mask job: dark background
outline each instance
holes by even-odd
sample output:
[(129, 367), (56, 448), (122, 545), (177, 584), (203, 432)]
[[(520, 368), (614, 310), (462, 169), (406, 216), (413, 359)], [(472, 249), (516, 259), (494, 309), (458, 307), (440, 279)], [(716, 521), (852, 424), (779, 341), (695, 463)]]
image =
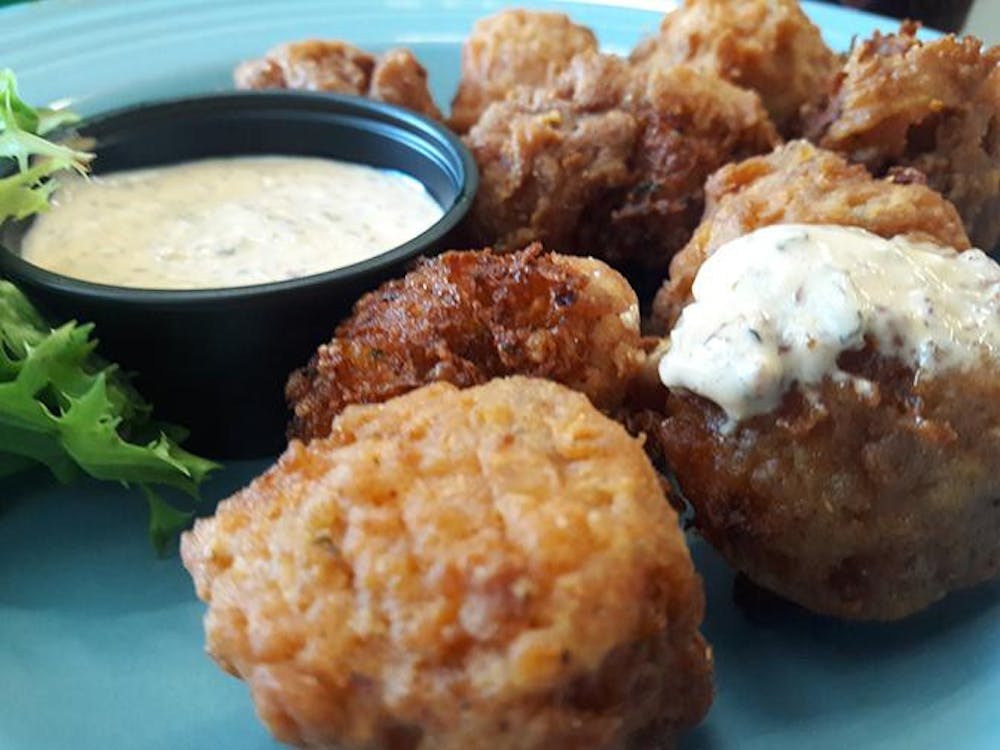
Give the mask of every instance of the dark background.
[[(909, 18), (921, 21), (924, 25), (940, 30), (957, 32), (963, 27), (973, 0), (822, 0), (829, 3), (841, 5), (899, 18)], [(984, 0), (988, 2), (995, 2), (998, 0)]]

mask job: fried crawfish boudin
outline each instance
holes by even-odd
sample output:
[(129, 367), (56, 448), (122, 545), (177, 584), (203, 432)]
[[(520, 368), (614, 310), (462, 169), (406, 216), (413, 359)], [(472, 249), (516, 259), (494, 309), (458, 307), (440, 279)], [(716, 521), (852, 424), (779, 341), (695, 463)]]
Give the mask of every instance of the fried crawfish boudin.
[(461, 61), (461, 80), (453, 101), (449, 124), (458, 134), (467, 132), (491, 103), (505, 99), (518, 86), (541, 87), (551, 85), (576, 54), (598, 51), (598, 42), (592, 31), (571, 21), (569, 17), (560, 13), (536, 12), (519, 9), (509, 9), (477, 21), (463, 45)]
[(492, 242), (501, 250), (519, 247), (527, 241), (543, 241), (551, 250), (596, 255), (622, 270), (663, 268), (671, 255), (687, 241), (703, 210), (703, 183), (707, 176), (727, 162), (771, 150), (778, 137), (756, 95), (686, 67), (638, 71), (612, 55), (579, 55), (550, 89), (521, 89), (505, 101), (492, 105), (465, 138), (480, 168), (480, 186), (468, 224), (477, 241)]
[(984, 49), (979, 39), (950, 36), (929, 42), (916, 39), (917, 24), (904, 24), (899, 34), (875, 36), (854, 46), (826, 105), (811, 119), (808, 136), (823, 146), (842, 153), (852, 161), (864, 164), (878, 176), (902, 167), (914, 167), (926, 175), (928, 184), (956, 204), (973, 244), (988, 250), (1000, 246), (1000, 45)]
[(498, 255), (487, 250), (447, 253), (425, 261), (402, 279), (390, 281), (357, 302), (352, 315), (339, 325), (332, 340), (321, 346), (309, 364), (291, 376), (286, 392), (293, 416), (288, 435), (306, 440), (327, 435), (333, 418), (348, 404), (379, 402), (437, 380), (464, 386), (479, 384), (497, 376), (521, 374), (556, 380), (587, 395), (597, 407), (611, 412), (618, 406), (644, 358), (639, 331), (639, 312), (635, 293), (618, 273), (597, 260), (544, 253), (538, 244), (512, 254)]
[(978, 249), (963, 253), (899, 238), (887, 241), (857, 228), (775, 224), (723, 245), (701, 268), (694, 285), (694, 301), (685, 308), (658, 365), (661, 392), (657, 418), (646, 426), (694, 510), (694, 526), (736, 568), (757, 584), (817, 612), (845, 618), (891, 620), (915, 613), (954, 590), (992, 579), (1000, 573), (1000, 268)]
[(804, 141), (793, 141), (768, 154), (723, 167), (707, 181), (705, 215), (689, 242), (670, 262), (670, 273), (653, 302), (653, 326), (662, 333), (669, 329), (689, 299), (692, 282), (703, 262), (723, 244), (763, 226), (780, 223), (829, 224), (861, 227), (887, 239), (901, 234), (931, 240), (962, 251), (971, 246), (954, 205), (921, 183), (920, 174), (900, 173), (885, 180), (875, 180), (862, 165), (851, 165), (839, 155), (816, 147)]
[(280, 741), (307, 748), (477, 750), (640, 750), (672, 746), (675, 734), (701, 720), (711, 701), (711, 653), (699, 633), (705, 599), (676, 518), (638, 441), (593, 408), (584, 396), (547, 381), (514, 377), (463, 390), (439, 382), (379, 405), (353, 406), (338, 417), (328, 439), (292, 443), (276, 465), (182, 537), (182, 558), (208, 608), (205, 624), (208, 651), (224, 670), (248, 682), (260, 718)]
[(686, 0), (682, 6), (664, 17), (658, 35), (640, 44), (633, 53), (632, 60), (638, 65), (660, 67), (684, 63), (715, 74), (738, 86), (754, 90), (761, 96), (765, 107), (781, 132), (790, 137), (801, 134), (801, 109), (815, 103), (837, 71), (839, 61), (822, 39), (820, 31), (809, 19), (795, 0)]
[(409, 50), (399, 48), (374, 56), (344, 41), (312, 39), (280, 45), (271, 50), (262, 58), (241, 63), (234, 71), (234, 81), (238, 89), (296, 89), (333, 92), (360, 95), (413, 110), (437, 120), (442, 117), (429, 91), (426, 71)]

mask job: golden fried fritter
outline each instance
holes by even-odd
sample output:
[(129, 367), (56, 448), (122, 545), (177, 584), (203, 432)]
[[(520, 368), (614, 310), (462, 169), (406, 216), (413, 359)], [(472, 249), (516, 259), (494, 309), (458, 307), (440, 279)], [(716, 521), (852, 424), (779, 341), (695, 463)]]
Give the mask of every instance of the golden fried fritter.
[(314, 39), (280, 45), (269, 51), (265, 57), (241, 63), (234, 71), (235, 84), (238, 89), (259, 89), (282, 88), (333, 92), (360, 95), (411, 109), (434, 119), (441, 120), (441, 114), (432, 99), (427, 83), (427, 72), (408, 49), (394, 49), (376, 57), (346, 42)]
[(537, 239), (558, 252), (579, 252), (601, 258), (621, 269), (663, 268), (670, 256), (687, 241), (702, 212), (704, 178), (727, 162), (770, 150), (779, 139), (756, 95), (686, 67), (637, 71), (614, 55), (578, 55), (552, 88), (520, 90), (488, 109), (465, 138), (481, 170), (480, 186), (469, 220), (469, 230), (478, 241), (506, 250)]
[[(723, 167), (706, 184), (707, 203), (704, 217), (687, 246), (673, 257), (669, 276), (653, 303), (653, 326), (661, 332), (669, 329), (690, 297), (691, 284), (705, 259), (726, 242), (768, 225), (783, 223), (826, 224), (857, 226), (887, 238), (902, 234), (929, 239), (962, 251), (971, 247), (955, 207), (924, 184), (874, 179), (863, 166), (849, 164), (839, 155), (817, 148), (804, 141), (793, 141), (770, 154)], [(907, 173), (896, 178), (913, 179)]]
[(477, 21), (462, 47), (461, 80), (453, 102), (449, 124), (457, 133), (464, 133), (476, 123), (481, 115), (492, 102), (501, 101), (518, 86), (541, 87), (551, 85), (577, 53), (598, 51), (597, 39), (588, 28), (573, 23), (565, 14), (509, 9)]
[(311, 39), (277, 46), (268, 52), (265, 57), (240, 63), (234, 71), (234, 82), (238, 89), (290, 88), (356, 94), (366, 93), (374, 65), (373, 56), (346, 42)]
[(658, 36), (643, 42), (632, 54), (633, 61), (641, 65), (664, 67), (685, 63), (717, 75), (739, 86), (756, 91), (781, 132), (787, 136), (798, 135), (801, 127), (800, 111), (821, 96), (838, 69), (837, 58), (824, 42), (819, 30), (808, 18), (795, 0), (686, 0), (682, 7), (665, 15)]
[(339, 326), (332, 341), (321, 346), (307, 367), (291, 375), (286, 393), (294, 414), (288, 435), (306, 440), (327, 435), (333, 418), (349, 404), (379, 402), (437, 380), (464, 386), (479, 384), (497, 376), (519, 374), (553, 379), (586, 394), (597, 407), (611, 411), (618, 405), (644, 358), (640, 340), (638, 304), (634, 292), (620, 275), (597, 260), (545, 254), (537, 244), (514, 254), (500, 255), (488, 251), (450, 252), (425, 261), (402, 279), (390, 281), (357, 302), (352, 315)]
[(583, 396), (541, 379), (511, 378), (464, 390), (437, 383), (377, 406), (350, 407), (338, 418), (328, 439), (292, 443), (278, 464), (182, 537), (182, 557), (208, 610), (205, 620), (208, 651), (224, 669), (248, 682), (260, 717), (280, 741), (311, 748), (441, 750), (639, 750), (670, 746), (677, 731), (700, 721), (711, 700), (711, 656), (699, 632), (704, 596), (676, 520), (639, 442), (593, 408)]
[(733, 565), (756, 583), (817, 612), (853, 619), (898, 619), (920, 610), (954, 590), (1000, 575), (1000, 372), (994, 367), (936, 378), (916, 378), (912, 369), (869, 351), (841, 354), (840, 367), (873, 383), (870, 393), (857, 390), (851, 382), (826, 380), (817, 394), (807, 399), (797, 390), (788, 393), (779, 412), (750, 418), (733, 431), (720, 430), (725, 414), (713, 404), (692, 394), (676, 392), (666, 395), (665, 417), (650, 431), (695, 510), (695, 524), (701, 534)]
[(378, 56), (372, 74), (368, 95), (376, 100), (409, 108), (435, 120), (442, 120), (442, 115), (433, 100), (428, 85), (428, 74), (410, 50), (398, 48), (388, 51)]
[(465, 139), (480, 169), (480, 184), (470, 218), (472, 235), (484, 242), (490, 242), (502, 250), (514, 249), (532, 241), (540, 241), (561, 252), (571, 252), (577, 240), (583, 240), (580, 252), (590, 252), (594, 244), (578, 231), (586, 216), (614, 190), (625, 190), (634, 180), (630, 161), (638, 140), (640, 125), (634, 115), (616, 107), (624, 93), (625, 67), (611, 58), (603, 56), (592, 58), (607, 64), (593, 70), (608, 82), (594, 85), (586, 90), (606, 98), (601, 107), (593, 107), (589, 101), (577, 107), (572, 100), (540, 90), (521, 89), (515, 98), (490, 106)]
[(827, 148), (843, 153), (852, 161), (864, 164), (878, 176), (900, 167), (914, 167), (925, 174), (929, 185), (949, 198), (957, 207), (973, 244), (988, 250), (1000, 245), (1000, 46), (983, 49), (979, 39), (947, 37), (925, 43), (916, 38), (917, 24), (904, 24), (898, 35), (876, 35), (854, 47), (828, 102), (811, 120), (808, 136)]
[(704, 210), (704, 184), (708, 176), (724, 164), (768, 151), (778, 143), (778, 137), (758, 98), (715, 77), (684, 66), (676, 66), (634, 78), (640, 88), (634, 91), (631, 106), (643, 128), (631, 161), (636, 180), (610, 215), (610, 221), (602, 223), (598, 241), (609, 261), (626, 265), (637, 262), (644, 268), (662, 268), (663, 260), (670, 257), (688, 241)]

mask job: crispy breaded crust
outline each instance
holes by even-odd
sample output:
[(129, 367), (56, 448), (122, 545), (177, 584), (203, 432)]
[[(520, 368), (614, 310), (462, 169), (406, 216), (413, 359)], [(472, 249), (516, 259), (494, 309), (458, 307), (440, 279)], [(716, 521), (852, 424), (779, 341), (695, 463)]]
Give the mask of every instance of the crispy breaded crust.
[(767, 225), (782, 223), (827, 224), (857, 226), (887, 238), (902, 234), (930, 240), (961, 250), (971, 247), (955, 207), (933, 190), (917, 182), (873, 179), (864, 167), (849, 164), (839, 155), (817, 148), (804, 141), (792, 141), (766, 156), (756, 157), (721, 168), (706, 184), (707, 203), (704, 217), (687, 246), (673, 257), (669, 274), (653, 303), (653, 323), (658, 331), (668, 331), (689, 299), (691, 286), (704, 260), (725, 243)]
[(371, 98), (388, 103), (403, 106), (436, 120), (442, 120), (442, 114), (434, 102), (429, 89), (427, 72), (410, 50), (401, 48), (389, 50), (377, 57), (370, 84), (368, 94)]
[(873, 382), (871, 394), (857, 391), (850, 383), (826, 381), (812, 399), (790, 391), (778, 412), (745, 420), (730, 434), (719, 429), (725, 416), (717, 406), (693, 395), (677, 392), (666, 396), (665, 417), (650, 434), (663, 451), (694, 511), (697, 530), (737, 569), (762, 586), (815, 611), (849, 619), (893, 620), (915, 613), (954, 590), (994, 578), (1000, 573), (1000, 373), (993, 367), (920, 379), (898, 362), (883, 360), (871, 351), (842, 354), (840, 366)]
[(411, 109), (439, 121), (442, 115), (433, 101), (428, 87), (426, 71), (409, 50), (400, 48), (390, 50), (376, 57), (344, 41), (311, 39), (276, 46), (262, 58), (241, 63), (233, 72), (237, 89), (299, 89), (360, 95)]
[(550, 378), (585, 393), (598, 408), (610, 410), (618, 405), (644, 357), (640, 345), (638, 305), (634, 292), (620, 275), (597, 260), (545, 254), (538, 245), (504, 256), (485, 251), (451, 252), (425, 261), (402, 279), (391, 281), (359, 300), (351, 316), (339, 326), (332, 341), (321, 346), (307, 367), (291, 375), (286, 393), (294, 413), (289, 436), (307, 440), (328, 435), (332, 419), (348, 404), (380, 402), (431, 382), (444, 381), (461, 386), (477, 385), (497, 376), (519, 374)]
[(237, 89), (287, 88), (357, 94), (366, 93), (374, 65), (375, 57), (345, 41), (311, 39), (281, 45), (269, 50), (264, 57), (240, 63), (234, 70), (234, 81)]
[(614, 206), (609, 220), (601, 225), (597, 237), (604, 256), (613, 264), (631, 265), (637, 263), (645, 269), (663, 269), (663, 263), (687, 243), (704, 210), (704, 181), (724, 164), (771, 150), (780, 140), (757, 95), (683, 64), (634, 76), (631, 106), (643, 128), (632, 161), (636, 180), (618, 205)]
[(453, 102), (449, 124), (457, 133), (465, 133), (473, 126), (491, 103), (505, 99), (518, 86), (543, 87), (551, 84), (577, 53), (598, 51), (598, 42), (591, 29), (573, 23), (566, 14), (509, 9), (477, 21), (463, 44), (461, 63), (461, 79)]
[(837, 58), (824, 42), (820, 31), (809, 19), (795, 0), (686, 0), (682, 7), (666, 15), (662, 22), (658, 35), (644, 42), (633, 52), (632, 59), (638, 64), (656, 67), (666, 67), (684, 63), (719, 76), (738, 86), (756, 91), (781, 132), (787, 136), (795, 136), (801, 132), (800, 110), (820, 98), (838, 69)]
[(704, 598), (680, 529), (639, 442), (593, 408), (583, 396), (546, 381), (513, 377), (464, 391), (438, 383), (377, 406), (351, 407), (337, 419), (330, 437), (305, 445), (294, 440), (276, 465), (182, 537), (182, 557), (209, 609), (205, 621), (208, 649), (221, 666), (248, 682), (260, 716), (280, 741), (310, 748), (438, 750), (641, 750), (671, 746), (678, 729), (698, 723), (711, 701), (711, 659), (699, 632)]
[(928, 184), (956, 204), (972, 243), (987, 250), (1000, 246), (1000, 45), (984, 49), (978, 38), (949, 36), (925, 43), (916, 38), (917, 24), (904, 24), (899, 34), (876, 35), (854, 46), (827, 104), (811, 118), (808, 137), (881, 175), (900, 167), (916, 168), (926, 175)]
[(521, 89), (488, 109), (465, 139), (481, 170), (480, 188), (468, 222), (476, 241), (493, 243), (498, 249), (513, 249), (529, 241), (542, 241), (553, 250), (595, 255), (620, 268), (662, 269), (672, 254), (686, 243), (702, 212), (704, 179), (727, 162), (770, 150), (779, 139), (757, 96), (711, 75), (683, 67), (638, 71), (614, 56), (593, 54), (577, 56), (555, 84), (545, 89)]
[[(503, 250), (515, 249), (536, 240), (559, 252), (573, 252), (574, 242), (584, 233), (578, 230), (588, 212), (615, 189), (626, 189), (633, 179), (630, 161), (641, 128), (634, 115), (617, 107), (627, 81), (624, 66), (611, 57), (594, 57), (594, 74), (606, 82), (585, 87), (585, 92), (602, 92), (598, 107), (589, 100), (578, 108), (572, 99), (540, 89), (521, 89), (514, 98), (490, 106), (465, 139), (480, 169), (480, 184), (469, 220), (472, 237)], [(592, 240), (580, 248), (581, 252), (595, 244)]]

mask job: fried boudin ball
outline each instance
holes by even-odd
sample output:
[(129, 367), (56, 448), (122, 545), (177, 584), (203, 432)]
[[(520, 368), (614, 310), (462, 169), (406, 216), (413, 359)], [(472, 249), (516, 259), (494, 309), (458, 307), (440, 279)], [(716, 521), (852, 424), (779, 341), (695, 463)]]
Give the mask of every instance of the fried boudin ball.
[(429, 89), (427, 72), (410, 50), (397, 47), (377, 56), (369, 87), (368, 96), (379, 101), (403, 106), (436, 120), (442, 120), (442, 114), (434, 102)]
[(461, 78), (453, 103), (449, 124), (458, 134), (467, 132), (491, 103), (502, 100), (518, 86), (541, 87), (551, 85), (577, 53), (598, 51), (598, 41), (589, 29), (574, 23), (565, 14), (509, 9), (476, 22), (462, 49)]
[(736, 568), (757, 584), (817, 612), (852, 619), (892, 620), (913, 614), (956, 590), (1000, 575), (1000, 266), (977, 249), (960, 253), (924, 239), (882, 238), (860, 228), (780, 224), (759, 229), (718, 249), (699, 269), (689, 302), (656, 359), (659, 404), (647, 396), (648, 408), (659, 413), (644, 424), (694, 511), (694, 526)]
[(972, 243), (987, 250), (1000, 246), (1000, 45), (984, 49), (977, 38), (949, 36), (925, 43), (916, 38), (917, 24), (904, 24), (898, 35), (875, 34), (871, 39), (856, 45), (837, 80), (828, 104), (815, 115), (809, 129), (809, 137), (827, 148), (843, 153), (852, 161), (865, 164), (877, 176), (901, 167), (914, 167), (926, 175), (928, 184), (956, 204)]
[(795, 140), (769, 154), (724, 167), (710, 178), (706, 185), (707, 204), (704, 217), (687, 246), (672, 258), (669, 277), (653, 301), (653, 325), (660, 332), (668, 331), (690, 298), (691, 285), (704, 260), (723, 244), (763, 226), (782, 223), (827, 224), (857, 226), (886, 238), (900, 235), (922, 237), (962, 251), (971, 247), (955, 207), (934, 191), (919, 182), (919, 175), (902, 173), (885, 180), (875, 180), (863, 166), (848, 164), (841, 156)]
[(234, 71), (235, 85), (240, 89), (263, 89), (280, 88), (335, 92), (360, 95), (411, 109), (434, 119), (441, 120), (441, 114), (433, 101), (428, 87), (426, 71), (408, 49), (394, 49), (376, 57), (346, 42), (313, 39), (281, 45), (269, 51), (265, 57), (241, 63)]
[(659, 67), (685, 63), (715, 74), (739, 86), (756, 91), (781, 132), (787, 136), (798, 135), (801, 129), (800, 110), (820, 97), (838, 69), (837, 58), (824, 42), (818, 28), (811, 22), (795, 0), (686, 0), (682, 7), (665, 15), (658, 36), (644, 42), (633, 52), (632, 60), (638, 64)]
[(307, 440), (328, 435), (332, 419), (349, 404), (380, 402), (437, 380), (464, 386), (479, 384), (498, 376), (520, 374), (556, 380), (587, 395), (597, 407), (609, 411), (618, 406), (644, 358), (639, 333), (639, 312), (635, 293), (618, 273), (597, 260), (546, 254), (538, 244), (504, 256), (487, 251), (450, 252), (424, 262), (402, 279), (390, 281), (357, 302), (352, 315), (339, 326), (332, 341), (321, 346), (307, 367), (291, 375), (286, 392), (294, 413), (289, 436)]
[(953, 590), (986, 581), (1000, 574), (1000, 372), (995, 366), (935, 379), (915, 376), (914, 370), (871, 350), (843, 354), (838, 365), (872, 385), (862, 391), (849, 382), (825, 381), (818, 393), (790, 392), (777, 412), (748, 419), (735, 430), (723, 430), (724, 415), (715, 404), (683, 391), (666, 396), (665, 417), (649, 432), (695, 510), (695, 527), (735, 567), (756, 583), (817, 612), (850, 619), (894, 620), (921, 610)]
[(330, 437), (306, 445), (294, 440), (276, 465), (182, 537), (182, 557), (208, 610), (205, 620), (208, 650), (222, 668), (248, 682), (260, 717), (280, 741), (308, 748), (442, 750), (583, 750), (669, 747), (677, 731), (700, 721), (711, 701), (711, 656), (699, 632), (704, 598), (680, 529), (639, 442), (593, 408), (583, 396), (548, 381), (512, 377), (465, 390), (437, 383), (379, 405), (349, 407), (336, 421)]
[[(583, 87), (584, 95), (597, 97), (597, 106), (587, 98), (579, 105), (558, 90), (520, 89), (512, 99), (490, 106), (465, 139), (480, 169), (480, 184), (470, 218), (472, 235), (503, 250), (515, 249), (536, 239), (561, 252), (572, 251), (578, 238), (584, 241), (580, 252), (586, 252), (594, 244), (592, 238), (581, 237), (580, 228), (586, 218), (610, 193), (626, 190), (633, 180), (631, 160), (641, 129), (634, 115), (617, 107), (626, 87), (627, 71), (618, 61), (606, 56), (592, 57), (592, 79), (606, 78), (606, 82)], [(581, 58), (574, 67), (582, 68)]]
[(662, 269), (673, 253), (685, 244), (702, 213), (704, 179), (727, 162), (770, 150), (779, 139), (757, 96), (710, 75), (683, 66), (638, 71), (614, 55), (579, 55), (554, 85), (546, 89), (520, 89), (504, 101), (491, 106), (465, 138), (481, 170), (480, 186), (468, 225), (476, 240), (507, 250), (537, 239), (558, 252), (578, 252), (602, 258), (620, 269)]

